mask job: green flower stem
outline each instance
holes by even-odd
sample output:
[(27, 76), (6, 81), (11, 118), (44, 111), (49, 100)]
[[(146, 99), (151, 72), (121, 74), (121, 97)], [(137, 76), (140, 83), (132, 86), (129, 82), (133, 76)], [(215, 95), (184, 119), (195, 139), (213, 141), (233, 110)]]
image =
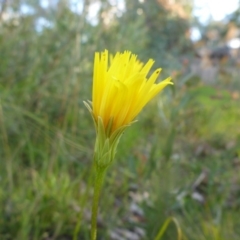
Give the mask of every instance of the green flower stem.
[(96, 173), (94, 187), (94, 193), (92, 205), (91, 225), (91, 240), (96, 240), (97, 238), (97, 221), (98, 209), (100, 194), (103, 183), (104, 178), (106, 170), (105, 166), (104, 168), (96, 167)]

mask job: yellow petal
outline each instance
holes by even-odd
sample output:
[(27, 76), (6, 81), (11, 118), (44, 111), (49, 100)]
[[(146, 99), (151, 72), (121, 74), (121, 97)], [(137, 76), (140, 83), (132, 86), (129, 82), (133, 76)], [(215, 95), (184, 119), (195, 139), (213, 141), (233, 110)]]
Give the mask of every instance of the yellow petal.
[(115, 56), (110, 58), (110, 67), (108, 64), (108, 52), (106, 49), (104, 52), (95, 54), (93, 80), (92, 102), (94, 119), (101, 118), (105, 128), (110, 127), (109, 123), (111, 122), (112, 132), (132, 122), (142, 109), (153, 97), (164, 89), (168, 84), (172, 84), (171, 79), (169, 78), (155, 85), (155, 83), (161, 71), (160, 68), (154, 71), (151, 76), (147, 79), (150, 70), (154, 63), (154, 60), (150, 59), (144, 66), (139, 60), (138, 62), (137, 56), (128, 51), (121, 53), (116, 53)]

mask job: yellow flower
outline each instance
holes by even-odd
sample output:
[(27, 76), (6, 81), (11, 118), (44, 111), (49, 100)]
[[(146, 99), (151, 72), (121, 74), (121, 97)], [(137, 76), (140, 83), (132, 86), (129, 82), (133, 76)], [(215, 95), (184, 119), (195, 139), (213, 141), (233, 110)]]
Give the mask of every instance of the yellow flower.
[(154, 62), (151, 58), (144, 66), (137, 60), (137, 56), (128, 51), (121, 53), (118, 52), (114, 57), (108, 55), (108, 51), (106, 49), (104, 52), (95, 54), (92, 99), (92, 103), (83, 102), (91, 113), (96, 129), (96, 140), (94, 150), (94, 164), (96, 172), (92, 209), (91, 226), (91, 239), (96, 240), (97, 236), (97, 216), (100, 193), (101, 188), (106, 170), (114, 160), (118, 144), (122, 134), (143, 108), (153, 97), (164, 89), (168, 84), (172, 84), (170, 77), (159, 83), (155, 83), (162, 69), (156, 69), (148, 79), (147, 76)]
[(128, 51), (121, 53), (118, 52), (111, 60), (111, 64), (109, 66), (109, 60), (108, 51), (106, 50), (101, 53), (95, 53), (94, 68), (92, 99), (92, 113), (96, 123), (100, 117), (102, 121), (104, 128), (107, 129), (110, 135), (118, 129), (131, 123), (149, 101), (160, 92), (169, 84), (173, 84), (170, 77), (159, 83), (155, 83), (161, 71), (160, 68), (155, 70), (149, 78), (146, 78), (154, 62), (151, 58), (144, 66), (137, 60), (137, 56)]

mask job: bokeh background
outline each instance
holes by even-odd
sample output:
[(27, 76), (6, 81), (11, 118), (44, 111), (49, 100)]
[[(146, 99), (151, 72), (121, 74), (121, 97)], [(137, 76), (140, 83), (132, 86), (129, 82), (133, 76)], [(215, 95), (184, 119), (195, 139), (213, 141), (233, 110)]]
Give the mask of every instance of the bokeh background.
[[(161, 79), (172, 75), (174, 86), (168, 87), (145, 108), (134, 125), (126, 131), (122, 138), (114, 164), (109, 168), (101, 198), (99, 221), (99, 240), (153, 240), (169, 216), (176, 219), (186, 240), (240, 240), (240, 234), (240, 90), (240, 1), (153, 0), (0, 0), (0, 240), (48, 240), (89, 239), (89, 224), (92, 195), (92, 160), (95, 132), (90, 115), (83, 104), (83, 100), (91, 100), (92, 71), (94, 52), (106, 49), (112, 52), (130, 50), (138, 55), (143, 62), (151, 58), (155, 59), (155, 68), (163, 67)], [(162, 239), (170, 240), (177, 239), (176, 226), (171, 223), (166, 230)]]

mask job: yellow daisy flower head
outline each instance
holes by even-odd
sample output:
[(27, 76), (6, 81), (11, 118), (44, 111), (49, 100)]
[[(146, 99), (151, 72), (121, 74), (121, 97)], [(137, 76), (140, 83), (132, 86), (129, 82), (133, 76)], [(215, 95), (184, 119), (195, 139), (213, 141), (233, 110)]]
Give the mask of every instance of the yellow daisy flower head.
[[(110, 130), (110, 134), (116, 130), (123, 126), (129, 125), (135, 118), (149, 101), (166, 87), (167, 85), (172, 84), (170, 77), (159, 83), (155, 83), (161, 71), (160, 68), (155, 70), (149, 78), (146, 78), (154, 62), (151, 58), (144, 66), (137, 60), (137, 56), (128, 51), (121, 53), (118, 52), (111, 60), (111, 64), (109, 66), (109, 55), (106, 49), (103, 53), (95, 53), (93, 82), (92, 101), (92, 111), (96, 122), (99, 116), (102, 120), (105, 128)], [(111, 129), (109, 129), (109, 124), (111, 125)]]
[(168, 84), (173, 84), (170, 77), (159, 83), (155, 83), (161, 71), (161, 68), (155, 70), (149, 78), (146, 78), (154, 62), (151, 58), (144, 66), (140, 61), (137, 60), (137, 56), (128, 51), (122, 53), (118, 53), (114, 56), (109, 55), (106, 49), (103, 53), (95, 53), (93, 77), (92, 104), (84, 102), (93, 117), (97, 133), (94, 152), (94, 161), (97, 167), (104, 168), (110, 165), (114, 158), (119, 140), (126, 127), (130, 125), (146, 104), (155, 96), (164, 89)]

